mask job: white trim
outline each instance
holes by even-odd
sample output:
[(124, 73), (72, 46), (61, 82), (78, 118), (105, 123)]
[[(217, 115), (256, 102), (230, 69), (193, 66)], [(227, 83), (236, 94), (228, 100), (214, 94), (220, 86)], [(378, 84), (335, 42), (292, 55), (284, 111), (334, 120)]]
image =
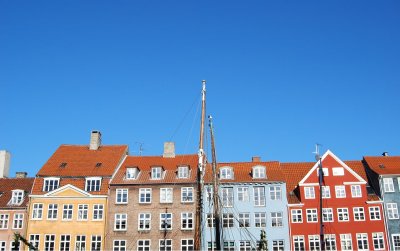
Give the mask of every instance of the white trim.
[(384, 202), (380, 200), (377, 201), (366, 201), (366, 204), (381, 204)]
[(70, 184), (67, 184), (57, 189), (42, 195), (29, 195), (30, 198), (47, 198), (45, 197), (52, 198), (79, 198), (81, 197), (71, 196), (57, 196), (56, 194), (65, 190), (70, 189), (81, 194), (83, 195), (81, 196), (96, 198), (106, 198), (109, 196), (105, 195), (93, 195), (77, 187)]
[[(115, 178), (115, 176), (121, 167), (122, 165), (125, 161), (128, 155), (128, 153), (127, 155), (125, 151), (124, 155), (125, 153), (125, 156), (122, 158), (121, 159), (114, 171), (110, 179), (109, 184), (111, 184), (112, 183), (114, 178)], [(127, 146), (127, 151), (129, 151), (128, 148)]]
[(303, 183), (298, 185), (301, 187), (306, 186), (319, 186), (319, 183)]
[(343, 182), (344, 185), (360, 185), (368, 183), (365, 181), (363, 182), (359, 181), (361, 182)]
[(300, 203), (296, 204), (288, 204), (288, 207), (300, 206), (304, 206), (304, 203)]

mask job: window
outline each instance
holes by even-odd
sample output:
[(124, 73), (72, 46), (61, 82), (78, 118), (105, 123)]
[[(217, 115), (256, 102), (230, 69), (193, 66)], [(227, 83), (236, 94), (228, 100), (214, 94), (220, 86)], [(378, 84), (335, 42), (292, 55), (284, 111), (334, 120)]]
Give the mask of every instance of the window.
[(93, 235), (95, 236), (91, 236), (91, 251), (101, 251), (101, 245), (102, 239), (100, 235)]
[(181, 213), (181, 228), (184, 230), (189, 230), (193, 229), (193, 213), (187, 212), (183, 212), (185, 213)]
[(238, 218), (239, 223), (239, 227), (250, 227), (250, 213), (239, 213)]
[(6, 251), (6, 242), (4, 241), (0, 241), (0, 251)]
[(251, 242), (249, 241), (240, 241), (239, 244), (239, 251), (251, 251), (252, 249)]
[(181, 190), (181, 202), (192, 202), (194, 201), (193, 194), (193, 187), (182, 187)]
[(337, 211), (338, 217), (338, 221), (349, 221), (349, 217), (348, 208), (338, 208)]
[(333, 212), (332, 208), (323, 208), (322, 210), (323, 218), (323, 222), (333, 222)]
[(274, 227), (282, 227), (283, 225), (283, 219), (282, 212), (271, 212), (271, 226)]
[(150, 240), (138, 240), (137, 249), (137, 251), (150, 251)]
[(263, 187), (254, 187), (254, 205), (257, 206), (265, 206), (265, 188)]
[(304, 187), (305, 199), (315, 199), (315, 191), (314, 187)]
[(78, 251), (85, 251), (86, 249), (86, 236), (84, 235), (77, 235), (76, 237), (75, 246), (75, 250)]
[(11, 205), (20, 205), (23, 201), (24, 195), (24, 191), (22, 190), (13, 190), (12, 193), (12, 197), (9, 203)]
[(309, 242), (309, 246), (310, 250), (315, 251), (319, 251), (320, 249), (320, 239), (318, 235), (309, 235), (308, 238)]
[(152, 167), (151, 170), (151, 179), (161, 179), (162, 177), (162, 168), (160, 167)]
[(102, 220), (103, 218), (103, 212), (104, 206), (101, 204), (95, 204), (93, 207), (93, 220)]
[(86, 191), (100, 191), (101, 185), (101, 178), (86, 178), (85, 192)]
[(361, 186), (359, 185), (352, 185), (351, 187), (351, 191), (352, 197), (362, 197), (361, 188)]
[(386, 206), (387, 207), (388, 219), (399, 219), (399, 217), (397, 203), (387, 203)]
[(358, 247), (358, 250), (367, 250), (365, 251), (369, 250), (368, 243), (368, 237), (366, 233), (359, 233), (361, 234), (356, 234), (357, 243)]
[(207, 226), (211, 228), (215, 226), (215, 219), (213, 215), (214, 214), (207, 214)]
[(151, 188), (140, 188), (139, 191), (139, 203), (151, 203), (151, 198), (152, 192)]
[(42, 219), (43, 208), (43, 204), (33, 204), (32, 217), (32, 219), (36, 220), (41, 219)]
[(127, 229), (127, 214), (115, 214), (114, 231), (126, 231)]
[(365, 216), (364, 209), (363, 207), (355, 207), (353, 208), (354, 220), (357, 221), (363, 221), (365, 220)]
[(65, 220), (72, 220), (73, 214), (73, 205), (69, 204), (65, 204), (67, 205), (63, 205), (63, 214), (62, 219)]
[(306, 209), (307, 218), (307, 222), (318, 222), (317, 209)]
[(207, 242), (207, 249), (208, 251), (212, 251), (216, 250), (216, 242)]
[(384, 242), (384, 236), (382, 232), (378, 233), (372, 233), (373, 242), (374, 248), (374, 250), (383, 250), (385, 249)]
[(47, 192), (52, 191), (58, 188), (59, 186), (59, 178), (45, 178), (44, 181), (43, 191)]
[(329, 198), (331, 197), (330, 192), (330, 187), (328, 186), (324, 186), (320, 187), (322, 188), (322, 198)]
[(234, 251), (235, 249), (235, 242), (233, 241), (224, 241), (223, 246), (223, 251)]
[(45, 235), (44, 250), (47, 251), (53, 251), (55, 247), (55, 235)]
[(58, 204), (49, 204), (48, 206), (47, 219), (50, 220), (56, 220), (58, 216)]
[(266, 227), (266, 213), (264, 212), (257, 212), (259, 213), (254, 213), (255, 228), (256, 227)]
[(13, 250), (18, 250), (18, 251), (20, 250), (21, 242), (21, 241), (18, 242), (12, 241), (10, 243), (10, 250), (15, 251)]
[(273, 200), (281, 200), (282, 195), (281, 186), (275, 185), (277, 186), (271, 186), (270, 189), (270, 199)]
[(136, 167), (128, 167), (126, 170), (126, 179), (137, 179), (139, 175), (140, 170)]
[(221, 189), (222, 197), (222, 206), (225, 207), (233, 207), (233, 200), (234, 196), (233, 193), (233, 188), (231, 187), (225, 187)]
[(126, 240), (114, 240), (113, 245), (113, 251), (126, 251)]
[(172, 239), (160, 239), (159, 242), (159, 251), (172, 251)]
[(336, 238), (334, 234), (325, 234), (324, 236), (325, 246), (325, 250), (328, 251), (328, 250), (331, 251), (336, 250)]
[(0, 229), (7, 229), (8, 227), (9, 218), (9, 214), (0, 214)]
[(345, 186), (335, 186), (335, 192), (336, 198), (346, 198), (346, 195)]
[[(33, 234), (29, 235), (29, 241), (32, 245), (38, 249), (40, 241), (40, 235), (38, 234)], [(4, 251), (6, 250), (2, 250), (0, 245), (0, 251)], [(32, 250), (34, 249), (30, 249), (28, 250)], [(61, 250), (59, 251), (63, 251), (65, 250)]]
[(128, 202), (128, 189), (116, 189), (116, 204), (127, 204)]
[(284, 241), (282, 240), (273, 240), (272, 243), (272, 250), (275, 251), (284, 251), (285, 249), (284, 245)]
[(16, 213), (15, 215), (14, 213), (13, 222), (13, 229), (22, 229), (23, 227), (23, 221), (24, 215), (21, 213)]
[(333, 166), (332, 171), (333, 176), (344, 176), (344, 168), (340, 167), (334, 167)]
[(173, 188), (160, 188), (160, 203), (172, 203), (173, 201)]
[(400, 250), (400, 234), (392, 234), (393, 250)]
[(253, 167), (253, 179), (262, 178), (266, 178), (265, 169), (265, 167), (263, 166), (257, 166)]
[(138, 215), (139, 221), (138, 229), (141, 230), (150, 230), (151, 228), (151, 214), (149, 213), (141, 213)]
[(222, 216), (223, 227), (226, 228), (233, 228), (234, 226), (234, 217), (232, 213), (223, 213)]
[(384, 192), (394, 192), (394, 186), (393, 179), (391, 178), (383, 178), (384, 190)]
[(160, 230), (171, 230), (172, 228), (172, 214), (170, 213), (161, 213), (160, 216)]
[(178, 178), (189, 178), (189, 167), (187, 166), (179, 166), (178, 169)]
[(88, 205), (84, 204), (85, 205), (78, 205), (78, 220), (88, 220)]
[(292, 209), (291, 211), (291, 215), (292, 223), (302, 223), (302, 209)]
[(380, 208), (378, 207), (369, 207), (370, 220), (381, 220), (380, 212)]
[(351, 234), (340, 234), (340, 240), (341, 248), (343, 251), (346, 250), (346, 251), (349, 250), (353, 250), (352, 243), (352, 238)]
[(193, 251), (194, 249), (194, 240), (192, 239), (182, 239), (181, 242), (181, 251)]
[(205, 189), (205, 193), (206, 201), (209, 202), (213, 199), (212, 192), (212, 187), (210, 186), (206, 186)]
[(71, 236), (69, 235), (61, 235), (60, 238), (60, 251), (69, 251), (71, 247)]
[(302, 236), (293, 236), (293, 242), (294, 250), (297, 251), (305, 251), (305, 247), (304, 236), (300, 235)]
[(220, 170), (220, 179), (233, 179), (233, 172), (232, 168), (228, 167), (222, 167)]
[(238, 187), (238, 201), (243, 202), (248, 202), (249, 200), (249, 194), (248, 187)]

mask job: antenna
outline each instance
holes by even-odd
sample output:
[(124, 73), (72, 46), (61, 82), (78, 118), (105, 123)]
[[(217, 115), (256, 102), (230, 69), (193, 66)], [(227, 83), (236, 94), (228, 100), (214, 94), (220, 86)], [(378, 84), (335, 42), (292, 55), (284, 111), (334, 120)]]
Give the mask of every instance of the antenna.
[(139, 145), (139, 151), (138, 149), (139, 156), (142, 156), (142, 154), (145, 149), (143, 148), (144, 142), (135, 142), (135, 144)]
[(315, 160), (318, 161), (319, 161), (321, 157), (320, 156), (320, 148), (322, 145), (318, 143), (316, 143), (315, 148), (315, 152), (312, 153), (315, 154)]

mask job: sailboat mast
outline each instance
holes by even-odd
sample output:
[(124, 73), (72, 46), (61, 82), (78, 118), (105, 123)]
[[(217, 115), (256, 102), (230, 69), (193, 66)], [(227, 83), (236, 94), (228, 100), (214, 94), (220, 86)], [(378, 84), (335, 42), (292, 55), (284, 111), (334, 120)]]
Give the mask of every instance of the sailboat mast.
[(220, 220), (220, 209), (219, 205), (218, 186), (217, 164), (216, 157), (215, 145), (213, 129), (212, 121), (212, 117), (210, 115), (209, 118), (209, 123), (211, 138), (212, 160), (213, 183), (213, 199), (214, 209), (213, 216), (214, 214), (215, 232), (215, 239), (216, 243), (214, 251), (215, 250), (222, 250), (221, 247), (221, 238), (222, 234)]
[(323, 193), (322, 195), (323, 180), (324, 172), (323, 174), (322, 161), (319, 152), (319, 146), (317, 143), (316, 148), (316, 159), (318, 163), (319, 185), (319, 192), (320, 190), (319, 198), (319, 202), (320, 212), (319, 216), (320, 220), (320, 243), (321, 251), (325, 251), (324, 229), (323, 216)]

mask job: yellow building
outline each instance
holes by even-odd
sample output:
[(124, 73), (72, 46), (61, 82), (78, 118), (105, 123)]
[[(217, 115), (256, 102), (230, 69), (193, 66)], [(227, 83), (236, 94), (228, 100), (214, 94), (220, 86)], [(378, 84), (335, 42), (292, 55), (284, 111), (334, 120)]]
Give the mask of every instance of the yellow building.
[(90, 145), (81, 146), (75, 145), (63, 145), (59, 147), (37, 174), (30, 197), (29, 218), (26, 239), (41, 250), (103, 250), (104, 246), (108, 187), (111, 178), (127, 154), (129, 148), (125, 145), (111, 146), (101, 146), (101, 132), (92, 132)]

